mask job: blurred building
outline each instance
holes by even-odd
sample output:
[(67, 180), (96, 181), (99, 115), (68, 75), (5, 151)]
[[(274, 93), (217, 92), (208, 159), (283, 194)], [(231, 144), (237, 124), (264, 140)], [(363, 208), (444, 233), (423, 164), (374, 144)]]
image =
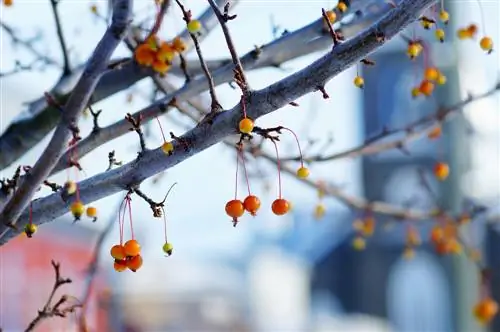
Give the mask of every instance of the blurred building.
[[(93, 257), (94, 243), (98, 234), (84, 227), (62, 220), (39, 227), (38, 231), (31, 239), (22, 234), (5, 245), (0, 247), (0, 326), (4, 332), (15, 332), (24, 330), (46, 303), (53, 288), (55, 280), (55, 272), (50, 260), (60, 263), (60, 269), (61, 277), (70, 278), (73, 282), (64, 285), (56, 292), (52, 304), (56, 303), (64, 295), (69, 295), (68, 304), (76, 304), (81, 302), (86, 291), (86, 278), (89, 265)], [(109, 308), (103, 305), (108, 293), (109, 281), (105, 275), (98, 273), (93, 281), (85, 317), (88, 328), (92, 331), (109, 331)], [(68, 331), (76, 330), (79, 317), (77, 308), (76, 314), (69, 314), (67, 318), (54, 317), (43, 320), (36, 330), (41, 332)]]

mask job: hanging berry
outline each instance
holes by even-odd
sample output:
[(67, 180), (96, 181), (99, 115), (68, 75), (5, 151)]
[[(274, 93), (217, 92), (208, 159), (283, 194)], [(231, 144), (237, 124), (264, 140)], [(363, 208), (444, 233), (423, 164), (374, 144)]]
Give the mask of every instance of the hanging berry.
[(126, 270), (127, 268), (127, 260), (125, 259), (120, 259), (122, 260), (116, 259), (115, 258), (113, 266), (115, 271), (120, 272), (122, 272)]
[(443, 162), (437, 162), (434, 167), (434, 175), (435, 175), (437, 179), (442, 181), (446, 179), (449, 175), (449, 171), (450, 172), (448, 164), (447, 164)]
[(163, 252), (168, 256), (171, 256), (173, 252), (173, 245), (171, 243), (167, 242), (166, 241), (162, 248)]
[(117, 244), (112, 247), (110, 251), (111, 256), (116, 260), (122, 260), (126, 258), (127, 254), (126, 254), (124, 246)]
[(134, 239), (132, 239), (125, 242), (124, 247), (124, 251), (126, 255), (126, 256), (130, 256), (133, 257), (139, 255), (141, 251), (141, 247), (138, 241)]
[(79, 200), (77, 200), (71, 204), (70, 209), (71, 212), (76, 220), (80, 220), (81, 216), (85, 213), (85, 207), (83, 203)]
[(187, 25), (187, 29), (191, 34), (195, 34), (199, 33), (202, 27), (202, 25), (200, 21), (198, 20), (191, 20)]
[(97, 208), (90, 206), (89, 206), (86, 211), (86, 213), (88, 217), (93, 219), (93, 222), (96, 222), (97, 220)]
[(281, 172), (281, 166), (280, 162), (278, 149), (277, 144), (273, 139), (272, 142), (274, 145), (276, 153), (276, 157), (278, 172), (278, 199), (274, 200), (271, 206), (271, 209), (274, 214), (280, 216), (285, 215), (290, 209), (290, 205), (288, 201), (282, 198)]
[(126, 266), (133, 272), (135, 272), (142, 267), (143, 263), (143, 260), (141, 255), (139, 254), (132, 257), (129, 257), (126, 261)]
[(252, 195), (248, 195), (243, 202), (244, 209), (248, 212), (253, 216), (256, 216), (257, 211), (260, 209), (261, 203), (260, 199), (256, 196)]

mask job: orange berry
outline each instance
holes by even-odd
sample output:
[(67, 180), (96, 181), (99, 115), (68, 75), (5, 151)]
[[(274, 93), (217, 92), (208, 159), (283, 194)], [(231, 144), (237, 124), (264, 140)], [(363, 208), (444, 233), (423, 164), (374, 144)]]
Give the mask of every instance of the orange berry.
[(472, 34), (466, 29), (460, 29), (458, 30), (457, 31), (457, 37), (461, 40), (472, 38)]
[(124, 249), (126, 256), (136, 256), (140, 254), (141, 248), (140, 244), (135, 240), (134, 239), (127, 241), (124, 245)]
[(172, 45), (173, 48), (176, 52), (180, 53), (186, 50), (186, 45), (183, 40), (179, 37), (177, 37), (173, 40)]
[(135, 50), (134, 55), (136, 60), (138, 64), (145, 66), (150, 66), (154, 63), (155, 54), (154, 52), (148, 44), (140, 44)]
[(9, 7), (13, 5), (13, 0), (4, 0), (3, 2), (6, 7)]
[(272, 210), (275, 215), (280, 215), (278, 216), (284, 215), (290, 210), (290, 206), (288, 201), (284, 199), (277, 199), (273, 201), (272, 206)]
[(428, 132), (427, 137), (432, 140), (439, 138), (441, 136), (442, 132), (441, 126), (438, 125), (434, 127)]
[(470, 36), (470, 38), (474, 37), (477, 32), (478, 32), (478, 28), (476, 24), (470, 24), (466, 29), (467, 32)]
[(474, 315), (478, 321), (482, 324), (488, 324), (498, 312), (498, 305), (496, 301), (489, 297), (482, 300), (474, 306), (473, 311)]
[(152, 64), (152, 66), (153, 70), (159, 73), (164, 74), (170, 69), (170, 65), (165, 62), (159, 60), (155, 60)]
[(372, 236), (375, 230), (375, 225), (376, 223), (375, 218), (371, 217), (366, 217), (362, 222), (362, 224), (359, 230), (365, 237)]
[(142, 256), (138, 254), (126, 260), (126, 265), (131, 271), (136, 272), (142, 266), (143, 262)]
[(87, 208), (86, 213), (89, 218), (96, 218), (97, 216), (97, 208), (93, 207), (91, 207), (91, 206)]
[(175, 56), (175, 50), (170, 44), (166, 42), (162, 42), (158, 51), (156, 54), (156, 58), (157, 60), (170, 63), (174, 58)]
[(247, 134), (251, 133), (254, 127), (254, 123), (251, 119), (244, 117), (239, 123), (239, 129), (241, 133)]
[(444, 233), (443, 228), (437, 225), (433, 227), (430, 233), (430, 241), (435, 244), (442, 242), (442, 241), (444, 238)]
[(228, 202), (227, 203), (225, 207), (226, 214), (234, 219), (236, 219), (240, 217), (244, 214), (245, 209), (243, 203), (239, 200), (235, 199)]
[(327, 16), (330, 23), (334, 23), (336, 19), (336, 15), (334, 11), (326, 11), (326, 16)]
[(347, 11), (348, 7), (347, 6), (344, 2), (340, 1), (337, 6), (337, 8), (340, 12), (345, 13), (343, 12)]
[(255, 216), (261, 205), (261, 201), (260, 200), (257, 196), (251, 195), (250, 195), (246, 197), (243, 203), (244, 209), (249, 212), (252, 216)]
[(493, 49), (493, 42), (491, 38), (486, 36), (487, 37), (483, 37), (480, 41), (480, 46), (484, 51), (491, 52)]
[(126, 258), (125, 248), (121, 245), (115, 245), (111, 248), (110, 252), (111, 256), (115, 259), (118, 260), (122, 260)]
[(114, 264), (114, 270), (118, 272), (122, 272), (126, 270), (127, 268), (127, 261), (124, 259), (118, 260), (120, 259), (115, 259)]
[(443, 162), (439, 162), (435, 164), (434, 169), (434, 173), (437, 178), (442, 181), (444, 180), (448, 177), (449, 173), (449, 165)]
[(171, 155), (170, 154), (173, 152), (174, 148), (173, 144), (170, 142), (166, 142), (162, 144), (161, 148), (163, 152), (163, 153)]
[(431, 81), (427, 80), (423, 80), (420, 85), (419, 87), (419, 91), (424, 95), (426, 96), (430, 96), (431, 95), (433, 91), (435, 86), (434, 85)]
[(438, 69), (434, 67), (428, 67), (424, 72), (424, 76), (426, 80), (430, 81), (434, 81), (438, 78), (439, 74), (440, 73)]

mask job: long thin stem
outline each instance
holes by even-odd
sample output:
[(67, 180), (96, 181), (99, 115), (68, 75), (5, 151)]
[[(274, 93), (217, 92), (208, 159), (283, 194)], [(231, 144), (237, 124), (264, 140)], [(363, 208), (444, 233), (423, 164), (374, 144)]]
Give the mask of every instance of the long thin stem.
[(283, 129), (290, 132), (294, 137), (296, 141), (298, 147), (300, 158), (301, 167), (303, 167), (304, 166), (302, 150), (301, 149), (298, 137), (293, 130), (290, 129), (286, 127), (282, 127), (282, 129)]
[(162, 137), (164, 142), (166, 142), (166, 137), (165, 137), (163, 129), (160, 121), (158, 117), (156, 117), (156, 119), (158, 123), (161, 133)]
[(237, 199), (238, 189), (238, 183), (239, 177), (238, 179), (239, 165), (239, 150), (237, 150), (236, 159), (236, 167), (235, 184), (235, 195), (234, 199), (236, 200)]
[(250, 187), (248, 174), (247, 172), (245, 160), (241, 144), (238, 148), (238, 152), (242, 161), (246, 183), (247, 183), (248, 195), (251, 195), (251, 191)]
[(131, 202), (131, 198), (129, 197), (127, 197), (127, 201), (129, 216), (130, 227), (131, 233), (131, 237), (133, 241), (135, 239), (133, 227), (132, 213)]
[(281, 174), (281, 166), (277, 144), (274, 140), (271, 140), (274, 145), (276, 153), (276, 161), (278, 172), (278, 188), (279, 192), (278, 197), (280, 200), (282, 197), (282, 193)]

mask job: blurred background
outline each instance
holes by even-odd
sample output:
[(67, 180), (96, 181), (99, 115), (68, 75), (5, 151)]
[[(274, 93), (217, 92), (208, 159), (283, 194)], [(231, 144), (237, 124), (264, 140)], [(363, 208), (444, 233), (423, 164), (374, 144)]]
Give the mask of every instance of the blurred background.
[[(245, 217), (234, 229), (223, 208), (234, 191), (235, 152), (220, 144), (197, 155), (141, 186), (150, 197), (159, 201), (174, 182), (179, 182), (167, 200), (168, 234), (175, 253), (167, 258), (162, 254), (163, 232), (161, 220), (153, 218), (148, 205), (134, 196), (132, 200), (135, 235), (143, 247), (144, 266), (137, 272), (116, 273), (108, 250), (119, 241), (117, 210), (123, 193), (94, 203), (100, 212), (98, 222), (84, 221), (73, 224), (69, 215), (42, 226), (32, 240), (22, 236), (0, 247), (0, 326), (6, 332), (22, 330), (44, 304), (54, 280), (51, 258), (61, 263), (62, 274), (75, 280), (61, 291), (79, 298), (88, 291), (87, 269), (92, 260), (96, 241), (109, 222), (115, 222), (100, 251), (99, 269), (93, 284), (86, 318), (90, 331), (390, 331), (418, 332), (484, 331), (474, 320), (470, 309), (478, 298), (478, 269), (464, 256), (439, 257), (427, 242), (431, 222), (415, 223), (424, 241), (412, 261), (403, 258), (405, 224), (376, 215), (378, 228), (363, 252), (352, 250), (353, 222), (361, 214), (334, 200), (325, 197), (326, 213), (321, 219), (314, 214), (319, 194), (287, 176), (283, 180), (284, 196), (293, 203), (293, 211), (284, 217), (273, 216), (269, 207), (276, 194), (276, 168), (264, 161), (248, 164), (252, 188), (264, 205), (256, 218)], [(366, 89), (358, 90), (351, 84), (357, 68), (345, 71), (325, 86), (331, 98), (324, 101), (318, 92), (298, 100), (299, 108), (287, 107), (258, 121), (261, 127), (285, 125), (295, 130), (302, 142), (332, 139), (328, 151), (342, 151), (360, 144), (385, 128), (400, 127), (436, 110), (438, 105), (449, 105), (466, 98), (468, 93), (480, 93), (492, 88), (498, 78), (500, 52), (487, 56), (470, 42), (448, 42), (432, 47), (431, 60), (448, 78), (448, 84), (438, 88), (434, 98), (417, 102), (412, 100), (409, 91), (415, 84), (415, 65), (407, 59), (404, 40), (396, 38), (371, 57), (377, 64), (362, 71)], [(434, 163), (442, 157), (450, 164), (451, 176), (445, 183), (429, 182), (441, 205), (458, 213), (468, 199), (492, 207), (491, 213), (498, 213), (500, 187), (499, 100), (496, 96), (467, 106), (461, 116), (447, 123), (439, 143), (420, 140), (409, 145), (410, 156), (398, 150), (367, 157), (310, 165), (311, 177), (341, 186), (348, 194), (419, 209), (432, 209), (435, 203), (421, 184), (419, 170), (431, 175)], [(271, 40), (285, 29), (293, 31), (317, 19), (321, 8), (334, 7), (337, 1), (270, 1), (244, 0), (234, 9), (239, 18), (230, 26), (240, 55)], [(106, 1), (63, 0), (60, 9), (74, 65), (86, 59), (106, 27), (89, 12), (92, 3), (105, 12)], [(42, 36), (41, 49), (54, 58), (60, 57), (48, 0), (14, 0), (14, 7), (1, 10), (1, 20), (17, 27), (23, 36)], [(21, 73), (1, 80), (1, 104), (0, 133), (23, 109), (23, 103), (39, 97), (57, 80), (60, 71), (49, 67), (43, 72)], [(492, 270), (492, 293), (497, 302), (500, 298), (500, 242), (495, 228), (479, 218), (465, 228), (463, 233), (482, 252)], [(133, 112), (147, 105), (152, 84), (146, 79), (133, 88), (100, 102), (94, 109), (103, 109), (101, 125), (111, 124), (128, 112)], [(80, 161), (86, 173), (78, 175), (80, 179), (106, 170), (109, 152), (114, 149), (119, 160), (132, 161), (138, 149), (135, 132), (104, 145)], [(275, 68), (248, 72), (252, 88), (262, 88), (309, 64), (322, 54), (315, 53)], [(477, 1), (445, 1), (451, 16), (449, 35), (463, 25), (482, 20)], [(500, 2), (483, 0), (485, 24), (492, 39), (500, 42)], [(13, 47), (8, 36), (1, 31), (1, 72), (11, 69), (15, 59), (30, 58), (21, 47)], [(215, 28), (201, 46), (207, 59), (229, 57), (221, 32)], [(168, 40), (185, 26), (175, 5), (160, 34)], [(40, 331), (73, 331), (78, 319), (49, 319), (41, 325)], [(216, 88), (223, 107), (230, 108), (238, 102), (239, 93), (226, 85)], [(161, 119), (167, 131), (183, 134), (185, 118)], [(23, 165), (33, 164), (51, 136), (18, 161)], [(163, 143), (158, 128), (151, 122), (148, 146), (153, 148)], [(296, 155), (294, 140), (284, 138), (280, 150), (283, 155)], [(184, 1), (196, 16), (207, 8), (205, 1)], [(135, 1), (138, 15), (151, 11), (152, 5), (146, 2)], [(92, 118), (83, 118), (80, 127), (85, 135), (92, 129)], [(10, 177), (18, 164), (0, 171), (0, 178)], [(421, 37), (434, 44), (432, 33), (421, 32)], [(67, 173), (55, 175), (54, 182), (65, 182)], [(500, 320), (496, 319), (489, 330), (500, 331)], [(122, 46), (115, 55), (128, 56), (128, 51)], [(43, 188), (39, 196), (50, 193)]]

